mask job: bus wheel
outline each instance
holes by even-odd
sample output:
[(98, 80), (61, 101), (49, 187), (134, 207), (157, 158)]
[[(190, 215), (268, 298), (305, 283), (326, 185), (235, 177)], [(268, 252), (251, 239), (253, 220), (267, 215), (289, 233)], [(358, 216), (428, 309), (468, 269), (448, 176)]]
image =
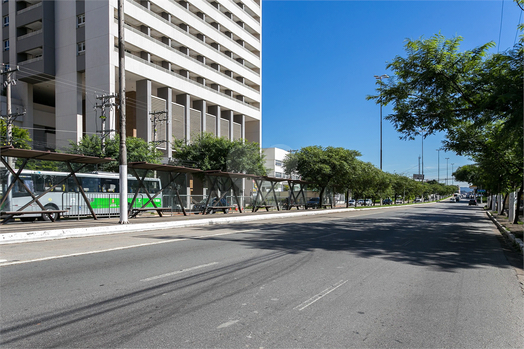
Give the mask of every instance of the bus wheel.
[[(49, 214), (42, 214), (41, 219), (45, 221), (51, 221), (51, 216), (55, 222), (56, 221), (60, 219), (60, 217), (59, 213), (53, 213)], [(58, 210), (58, 208), (56, 205), (52, 204), (48, 204), (44, 206), (44, 209), (49, 210)]]

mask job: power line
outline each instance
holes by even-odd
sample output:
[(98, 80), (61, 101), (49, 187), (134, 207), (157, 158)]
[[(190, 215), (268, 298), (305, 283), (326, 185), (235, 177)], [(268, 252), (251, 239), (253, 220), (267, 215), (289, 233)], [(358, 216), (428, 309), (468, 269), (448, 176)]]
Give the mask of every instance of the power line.
[(503, 21), (504, 5), (505, 0), (502, 0), (501, 15), (500, 26), (499, 33), (499, 37), (497, 49), (497, 54), (499, 51), (501, 38), (502, 28)]

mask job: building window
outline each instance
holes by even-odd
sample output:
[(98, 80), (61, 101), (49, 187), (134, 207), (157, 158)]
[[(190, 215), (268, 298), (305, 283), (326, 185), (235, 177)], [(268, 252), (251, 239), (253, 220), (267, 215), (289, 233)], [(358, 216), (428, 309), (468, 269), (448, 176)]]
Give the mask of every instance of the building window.
[(4, 50), (4, 51), (8, 51), (9, 49), (9, 40), (4, 40), (4, 46), (3, 44)]
[(85, 42), (79, 42), (81, 43), (77, 43), (77, 54), (80, 55), (85, 53)]
[(85, 25), (85, 14), (81, 14), (77, 16), (77, 27), (81, 27)]
[(283, 167), (281, 166), (283, 166), (283, 162), (279, 160), (275, 160), (275, 166)]
[(278, 178), (282, 178), (283, 176), (284, 175), (280, 172), (275, 172), (275, 177)]
[(7, 15), (3, 17), (3, 25), (4, 27), (9, 25), (9, 15)]

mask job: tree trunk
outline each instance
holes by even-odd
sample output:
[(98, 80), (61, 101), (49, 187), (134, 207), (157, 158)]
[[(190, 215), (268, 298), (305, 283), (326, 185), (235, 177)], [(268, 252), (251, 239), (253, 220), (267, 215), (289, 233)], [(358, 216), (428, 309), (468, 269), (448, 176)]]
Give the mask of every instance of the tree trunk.
[(515, 214), (513, 224), (517, 224), (518, 222), (519, 214), (520, 202), (522, 198), (524, 186), (520, 188), (520, 189), (517, 196), (517, 201), (515, 207)]
[(500, 213), (504, 214), (506, 203), (508, 199), (509, 195), (509, 193), (506, 193), (504, 196), (503, 200), (502, 201), (502, 212)]
[(320, 192), (319, 195), (319, 208), (322, 208), (323, 199), (323, 195), (326, 187), (322, 187)]

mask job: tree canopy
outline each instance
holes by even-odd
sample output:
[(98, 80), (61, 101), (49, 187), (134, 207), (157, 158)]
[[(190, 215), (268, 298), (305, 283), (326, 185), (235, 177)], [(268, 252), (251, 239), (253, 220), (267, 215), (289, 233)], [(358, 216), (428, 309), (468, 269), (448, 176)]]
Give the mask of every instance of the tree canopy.
[(223, 137), (217, 137), (210, 133), (204, 132), (191, 139), (191, 142), (186, 144), (181, 140), (175, 140), (173, 147), (173, 154), (174, 164), (188, 167), (192, 167), (204, 170), (218, 170), (228, 172), (246, 173), (260, 175), (266, 175), (266, 170), (264, 164), (264, 157), (257, 142), (246, 142), (242, 140), (229, 140)]
[[(13, 147), (21, 149), (31, 149), (29, 144), (32, 140), (30, 137), (29, 131), (25, 129), (13, 125), (12, 130), (12, 134), (13, 136), (11, 144)], [(5, 119), (0, 119), (0, 144), (3, 146), (7, 145), (7, 127)]]
[[(66, 149), (66, 153), (75, 154), (80, 154), (89, 156), (114, 158), (116, 161), (120, 159), (119, 150), (120, 136), (116, 135), (112, 138), (106, 138), (104, 144), (99, 136), (95, 135), (87, 135), (78, 142), (70, 141), (70, 147)], [(157, 149), (153, 143), (149, 143), (140, 138), (132, 137), (126, 137), (127, 157), (127, 162), (138, 162), (143, 161), (151, 163), (159, 163), (163, 153)], [(103, 171), (118, 172), (119, 168), (119, 162), (115, 161), (110, 163), (98, 165), (98, 169)]]
[[(497, 53), (489, 53), (494, 44), (490, 42), (471, 50), (459, 51), (461, 36), (450, 39), (438, 34), (428, 39), (408, 40), (405, 46), (406, 57), (397, 56), (387, 67), (394, 75), (387, 83), (377, 79), (377, 94), (366, 97), (381, 105), (393, 104), (393, 113), (386, 116), (404, 139), (412, 139), (418, 135), (426, 136), (439, 131), (445, 131), (448, 137), (444, 142), (444, 149), (469, 157), (476, 162), (476, 166), (457, 170), (460, 178), (475, 180), (472, 184), (477, 184), (494, 193), (514, 191), (520, 187), (519, 198), (522, 197), (524, 176), (523, 153), (524, 69), (524, 36), (509, 50)], [(524, 10), (523, 1), (517, 0), (517, 4)]]
[(470, 121), (479, 127), (496, 120), (502, 120), (507, 130), (513, 131), (516, 126), (522, 128), (523, 98), (522, 70), (523, 54), (522, 38), (510, 51), (489, 55), (489, 50), (495, 43), (490, 42), (471, 50), (459, 52), (462, 36), (448, 39), (439, 33), (428, 39), (408, 40), (405, 46), (407, 57), (397, 56), (386, 68), (393, 72), (393, 77), (386, 82), (377, 79), (377, 94), (366, 97), (380, 104), (393, 104), (393, 113), (384, 117), (392, 122), (403, 138), (412, 139), (422, 133), (432, 134), (438, 131), (447, 131), (459, 125), (464, 121)]
[(320, 190), (320, 197), (322, 201), (324, 191), (328, 186), (332, 186), (336, 188), (343, 188), (347, 187), (346, 183), (350, 180), (349, 174), (357, 167), (357, 157), (362, 155), (358, 151), (341, 148), (329, 147), (324, 148), (320, 146), (309, 146), (303, 148), (296, 152), (288, 154), (284, 161), (284, 167), (287, 174), (297, 172), (301, 175), (302, 179), (310, 182)]

